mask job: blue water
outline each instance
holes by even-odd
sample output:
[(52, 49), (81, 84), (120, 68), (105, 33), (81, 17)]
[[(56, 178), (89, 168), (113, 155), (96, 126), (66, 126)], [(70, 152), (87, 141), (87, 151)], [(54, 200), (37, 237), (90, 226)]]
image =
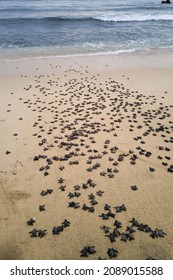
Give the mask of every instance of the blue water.
[(63, 55), (93, 53), (119, 53), (135, 51), (156, 50), (164, 49), (173, 49), (173, 4), (168, 5), (164, 5), (158, 0), (60, 0), (0, 0), (0, 58), (4, 55), (11, 55), (15, 52), (25, 57), (31, 55), (37, 56), (52, 55)]

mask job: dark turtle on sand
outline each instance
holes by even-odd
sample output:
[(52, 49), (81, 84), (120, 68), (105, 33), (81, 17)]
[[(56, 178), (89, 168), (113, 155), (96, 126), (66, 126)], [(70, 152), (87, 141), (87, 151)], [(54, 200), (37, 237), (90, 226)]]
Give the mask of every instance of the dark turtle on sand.
[(92, 192), (89, 196), (88, 194), (89, 199), (91, 199), (91, 200), (95, 198), (94, 194)]
[(133, 235), (130, 233), (126, 234), (126, 235), (129, 241), (131, 241), (135, 239)]
[(28, 222), (27, 220), (27, 225), (31, 225), (31, 226), (36, 222), (36, 218), (34, 217), (35, 218), (31, 218)]
[(80, 186), (79, 185), (75, 185), (74, 188), (76, 190), (80, 190)]
[(64, 227), (62, 226), (57, 226), (59, 227), (54, 227), (52, 231), (53, 236), (54, 235), (58, 235), (63, 231)]
[(79, 202), (77, 202), (71, 201), (73, 202), (69, 202), (69, 207), (76, 209), (80, 207)]
[(85, 246), (81, 251), (80, 253), (81, 255), (79, 256), (84, 257), (88, 257), (88, 252)]
[(152, 237), (154, 240), (154, 238), (158, 238), (159, 236), (157, 230), (155, 230), (151, 232), (150, 237)]
[(47, 195), (47, 191), (41, 190), (43, 191), (39, 194), (42, 196), (43, 196)]
[(44, 173), (44, 176), (50, 175), (49, 174), (46, 170)]
[(34, 229), (33, 230), (29, 232), (31, 238), (32, 237), (37, 237), (38, 235), (38, 230)]
[(70, 192), (68, 195), (68, 196), (70, 199), (74, 197), (75, 195), (75, 194)]
[(38, 233), (38, 237), (42, 238), (43, 237), (46, 235), (46, 231), (48, 230), (39, 230)]
[(65, 191), (66, 186), (61, 185), (59, 188), (61, 191)]
[(62, 223), (62, 225), (65, 229), (65, 227), (69, 227), (71, 223), (71, 222), (65, 219)]
[(127, 225), (126, 231), (129, 231), (129, 233), (134, 233), (136, 230), (135, 231), (132, 227), (128, 227)]
[(108, 248), (107, 254), (108, 254), (110, 258), (117, 257), (118, 251), (116, 249), (112, 248)]
[(65, 167), (64, 166), (60, 166), (59, 169), (60, 171), (61, 169), (61, 171), (65, 169)]
[(129, 221), (133, 224), (131, 225), (134, 226), (138, 227), (139, 225), (138, 221), (136, 219), (132, 218), (133, 219)]
[(66, 179), (60, 178), (58, 181), (58, 183), (62, 184), (65, 180)]
[(126, 208), (124, 204), (123, 203), (120, 207), (121, 211), (126, 211)]
[(102, 226), (101, 229), (103, 229), (105, 233), (105, 234), (109, 233), (109, 231), (110, 227), (104, 226)]
[(113, 218), (115, 217), (115, 214), (109, 210), (108, 215), (109, 216)]
[(89, 212), (93, 213), (95, 210), (93, 206), (91, 207), (89, 207), (88, 212)]
[(115, 207), (116, 211), (116, 213), (121, 212), (121, 210), (120, 206), (116, 206), (118, 207)]
[(155, 172), (155, 168), (149, 167), (150, 172)]
[(132, 185), (134, 186), (131, 186), (131, 189), (134, 191), (138, 190), (137, 186), (136, 185)]
[(83, 248), (80, 253), (81, 253), (81, 257), (88, 257), (89, 254), (94, 254), (96, 252), (95, 247), (96, 246), (87, 246)]
[(106, 203), (104, 207), (104, 210), (109, 211), (111, 206)]
[(95, 205), (99, 203), (94, 199), (91, 200), (91, 205)]
[(80, 192), (74, 192), (75, 197), (79, 197), (81, 194)]
[(162, 237), (162, 238), (166, 235), (165, 231), (164, 233), (162, 229), (157, 229), (156, 227), (157, 234), (158, 232), (158, 237)]
[(101, 216), (103, 220), (105, 220), (109, 219), (109, 215), (105, 213), (101, 213), (103, 214), (99, 215), (100, 218)]
[(47, 189), (47, 194), (51, 194), (53, 191), (53, 189)]
[(125, 234), (127, 233), (122, 233), (121, 236), (121, 241), (127, 242), (127, 238), (129, 236)]
[(116, 220), (114, 223), (114, 226), (116, 226), (116, 229), (121, 228), (122, 228), (121, 222), (120, 222)]
[(83, 210), (87, 210), (91, 207), (86, 206), (86, 204), (84, 204), (82, 208)]
[(145, 225), (141, 223), (141, 224), (138, 225), (138, 230), (140, 231), (144, 231)]
[(101, 195), (105, 192), (100, 190), (95, 193), (99, 196), (103, 196)]
[(111, 242), (111, 243), (116, 241), (115, 238), (115, 237), (114, 233), (110, 233), (109, 235), (105, 235), (108, 237), (109, 237), (109, 238)]
[(45, 205), (39, 205), (39, 210), (41, 211), (45, 211), (46, 209), (45, 210)]
[(116, 229), (114, 229), (113, 232), (114, 236), (116, 237), (120, 236), (121, 233)]
[(95, 247), (96, 246), (88, 246), (86, 247), (89, 254), (94, 254), (96, 252)]

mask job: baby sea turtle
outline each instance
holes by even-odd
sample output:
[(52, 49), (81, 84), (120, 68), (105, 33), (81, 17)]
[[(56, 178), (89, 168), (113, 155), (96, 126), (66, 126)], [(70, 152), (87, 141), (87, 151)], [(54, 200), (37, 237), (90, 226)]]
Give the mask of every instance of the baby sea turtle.
[(110, 209), (108, 213), (107, 213), (109, 217), (110, 217), (114, 218), (115, 216), (115, 215), (113, 212), (112, 213)]
[(130, 242), (131, 241), (135, 239), (133, 235), (130, 233), (126, 234), (126, 235)]
[(77, 202), (71, 201), (73, 202), (69, 202), (69, 207), (71, 207), (75, 209), (79, 208), (80, 207), (79, 202)]
[(132, 227), (128, 227), (127, 225), (126, 231), (129, 231), (129, 233), (134, 233), (136, 230), (135, 231)]
[(28, 222), (27, 220), (27, 225), (31, 225), (31, 226), (35, 223), (36, 219), (35, 217), (33, 218), (31, 218)]
[(111, 243), (116, 241), (115, 238), (115, 237), (114, 233), (110, 233), (109, 235), (105, 235), (108, 237), (109, 237), (109, 238), (111, 242)]
[(46, 231), (48, 230), (39, 230), (38, 233), (38, 237), (42, 238), (43, 237), (46, 235)]
[(120, 222), (116, 220), (114, 223), (114, 227), (115, 225), (117, 229), (120, 228), (122, 228), (121, 222)]
[(92, 192), (89, 196), (88, 194), (89, 199), (91, 199), (91, 200), (95, 198), (94, 194)]
[(154, 240), (154, 238), (158, 238), (159, 236), (157, 230), (155, 230), (151, 232), (150, 237), (152, 237)]
[(138, 227), (139, 225), (138, 221), (135, 219), (133, 217), (131, 221), (129, 221), (133, 224), (131, 225), (134, 226)]
[(79, 185), (75, 185), (74, 188), (76, 190), (80, 190), (80, 186)]
[(82, 208), (83, 210), (87, 210), (91, 207), (88, 207), (85, 203)]
[(88, 254), (94, 254), (96, 252), (95, 247), (96, 246), (87, 246), (83, 248), (80, 253), (81, 253), (81, 257), (88, 257)]
[(33, 230), (29, 232), (31, 238), (32, 237), (37, 237), (38, 235), (38, 230), (34, 229)]
[(126, 211), (126, 208), (124, 204), (123, 203), (120, 207), (121, 211)]
[(95, 247), (96, 246), (88, 246), (86, 247), (89, 254), (94, 254), (96, 252)]
[(46, 196), (47, 195), (47, 191), (41, 190), (43, 191), (39, 194), (42, 196)]
[(103, 220), (105, 220), (109, 219), (109, 215), (105, 213), (101, 213), (103, 214), (99, 215), (100, 218), (101, 216)]
[(60, 178), (58, 181), (58, 183), (62, 184), (65, 180), (66, 179)]
[(53, 236), (54, 235), (58, 235), (63, 231), (64, 227), (62, 226), (57, 226), (59, 227), (54, 227), (52, 231)]
[(71, 223), (71, 222), (65, 219), (62, 223), (63, 227), (66, 228), (64, 227), (69, 227)]
[(116, 211), (116, 213), (121, 212), (120, 206), (116, 206), (118, 207), (115, 207)]
[(121, 236), (121, 241), (127, 242), (127, 237), (126, 233), (122, 233)]
[(88, 212), (89, 212), (93, 213), (95, 210), (93, 206), (91, 207), (89, 207)]
[(156, 228), (158, 235), (158, 236), (163, 238), (166, 234), (165, 231), (164, 233), (162, 229), (158, 229)]
[(102, 226), (101, 229), (103, 229), (106, 235), (106, 233), (110, 233), (109, 232), (110, 227), (104, 226)]
[(94, 199), (91, 200), (91, 205), (95, 205), (99, 203)]
[(81, 257), (88, 257), (88, 252), (85, 246), (81, 251), (80, 254), (81, 252)]
[(154, 172), (156, 170), (154, 168), (150, 167), (149, 168), (150, 172)]
[(62, 185), (58, 188), (62, 191), (65, 191), (66, 186)]
[(41, 211), (45, 211), (46, 209), (45, 210), (45, 205), (39, 205), (39, 210)]
[(119, 251), (113, 248), (108, 248), (107, 254), (108, 254), (110, 258), (117, 257), (118, 252)]
[(73, 193), (69, 192), (68, 196), (70, 199), (74, 197), (76, 195)]
[(53, 189), (47, 189), (47, 194), (51, 194), (53, 191)]
[(81, 194), (82, 193), (78, 192), (75, 191), (74, 193), (75, 197), (79, 197)]
[(103, 196), (101, 195), (105, 192), (100, 190), (95, 193), (99, 196)]
[(131, 186), (131, 189), (134, 191), (138, 190), (137, 186), (136, 185), (132, 185), (134, 186)]
[(104, 209), (105, 210), (107, 211), (108, 209), (109, 211), (111, 206), (107, 204), (105, 204)]

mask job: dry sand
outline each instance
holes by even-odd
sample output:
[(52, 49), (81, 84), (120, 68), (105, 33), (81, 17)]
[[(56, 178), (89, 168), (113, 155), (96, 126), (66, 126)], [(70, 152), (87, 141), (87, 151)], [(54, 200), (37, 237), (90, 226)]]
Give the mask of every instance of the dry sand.
[[(173, 259), (173, 225), (172, 221), (173, 211), (173, 190), (172, 186), (173, 158), (173, 64), (173, 54), (162, 54), (134, 55), (124, 55), (94, 56), (32, 59), (11, 61), (1, 61), (0, 80), (0, 129), (1, 135), (0, 162), (0, 259), (109, 259), (108, 248), (115, 248), (119, 253), (112, 259)], [(85, 258), (80, 256), (82, 248), (93, 245), (96, 252)], [(29, 232), (36, 228), (36, 236), (40, 234), (38, 230), (46, 230), (44, 237), (30, 237)], [(65, 219), (70, 222), (70, 226), (59, 228)], [(37, 217), (34, 225), (27, 225), (28, 220)], [(116, 220), (120, 222), (122, 227), (114, 231)], [(48, 189), (52, 189), (52, 194), (40, 195)], [(45, 205), (45, 211), (39, 211), (39, 205)], [(109, 227), (108, 233), (104, 234), (103, 226)], [(63, 229), (59, 234), (53, 235), (51, 230), (57, 231)], [(130, 236), (127, 226), (135, 230)], [(137, 225), (132, 225), (133, 218), (137, 221)], [(136, 186), (138, 190), (132, 190), (131, 186)], [(126, 212), (123, 207), (114, 207), (125, 205)], [(154, 239), (151, 234), (156, 234)]]

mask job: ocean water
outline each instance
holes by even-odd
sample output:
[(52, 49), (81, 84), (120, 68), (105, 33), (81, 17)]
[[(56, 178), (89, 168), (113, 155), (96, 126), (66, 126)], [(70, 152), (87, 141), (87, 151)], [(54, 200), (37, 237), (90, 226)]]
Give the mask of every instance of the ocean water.
[(11, 58), (15, 57), (42, 56), (53, 56), (107, 53), (123, 53), (128, 52), (173, 49), (173, 4), (165, 5), (161, 4), (161, 0), (0, 0), (0, 59), (7, 57)]

